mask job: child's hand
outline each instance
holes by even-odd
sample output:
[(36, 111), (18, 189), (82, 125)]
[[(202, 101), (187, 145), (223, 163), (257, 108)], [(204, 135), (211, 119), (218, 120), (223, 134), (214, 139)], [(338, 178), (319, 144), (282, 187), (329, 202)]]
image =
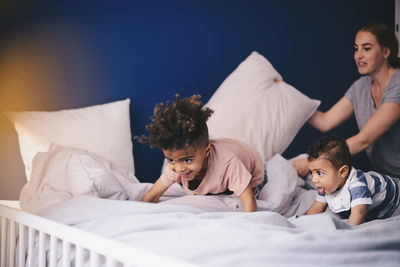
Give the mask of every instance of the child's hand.
[(252, 188), (251, 188), (248, 186), (239, 197), (242, 203), (243, 207), (243, 212), (252, 212), (257, 210), (257, 208), (256, 201), (254, 197)]
[(168, 187), (164, 185), (160, 179), (158, 179), (153, 185), (140, 200), (140, 201), (147, 202), (158, 202), (159, 199), (164, 193), (168, 188)]
[(306, 215), (322, 213), (323, 212), (326, 210), (327, 204), (326, 202), (314, 201), (314, 202), (307, 212), (306, 211)]

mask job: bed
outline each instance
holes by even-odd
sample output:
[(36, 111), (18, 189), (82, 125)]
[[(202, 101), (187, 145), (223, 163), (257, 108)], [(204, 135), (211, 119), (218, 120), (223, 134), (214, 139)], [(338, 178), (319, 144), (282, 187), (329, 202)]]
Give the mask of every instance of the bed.
[[(189, 205), (192, 200), (175, 198), (173, 203), (153, 204), (132, 201), (112, 200), (84, 196), (71, 199), (52, 206), (36, 215), (0, 206), (2, 217), (2, 239), (1, 252), (2, 266), (307, 266), (311, 265), (326, 266), (348, 265), (353, 266), (398, 266), (400, 259), (400, 247), (399, 216), (392, 218), (366, 223), (358, 227), (352, 227), (342, 221), (324, 214), (286, 218), (277, 212), (263, 211), (252, 213), (209, 211), (212, 203), (220, 205), (227, 200), (219, 199), (197, 199), (197, 207)], [(8, 231), (7, 244), (4, 239)]]
[[(129, 114), (130, 99), (78, 109), (48, 112), (44, 111), (8, 112), (7, 116), (13, 122), (18, 135), (27, 181), (21, 192), (19, 201), (0, 201), (1, 223), (0, 266), (241, 266), (341, 266), (400, 266), (400, 216), (365, 223), (356, 227), (328, 214), (302, 216), (315, 199), (316, 192), (308, 179), (299, 178), (291, 164), (291, 160), (281, 156), (298, 131), (318, 107), (319, 101), (311, 99), (283, 81), (282, 77), (262, 55), (254, 51), (224, 81), (206, 105), (216, 111), (208, 123), (211, 138), (228, 137), (240, 139), (258, 150), (264, 161), (269, 180), (262, 193), (265, 197), (257, 201), (258, 211), (253, 213), (242, 213), (240, 200), (236, 197), (224, 195), (208, 196), (187, 196), (178, 184), (170, 187), (159, 203), (144, 203), (138, 201), (152, 184), (140, 182), (134, 171)], [(234, 121), (226, 119), (236, 113)]]

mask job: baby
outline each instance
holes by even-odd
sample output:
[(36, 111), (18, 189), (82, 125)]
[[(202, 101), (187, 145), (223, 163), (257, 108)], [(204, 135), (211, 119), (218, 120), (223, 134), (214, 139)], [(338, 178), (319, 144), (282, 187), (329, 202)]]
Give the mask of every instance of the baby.
[(326, 136), (314, 143), (310, 148), (308, 152), (308, 167), (312, 173), (312, 182), (318, 189), (318, 194), (315, 201), (306, 214), (314, 214), (323, 212), (328, 205), (330, 210), (340, 215), (341, 218), (348, 218), (348, 224), (357, 225), (369, 220), (386, 218), (400, 214), (399, 203), (399, 187), (400, 183), (398, 179), (376, 173), (372, 171), (368, 172), (363, 172), (351, 167), (351, 155), (348, 147), (344, 139), (334, 136)]
[(259, 153), (240, 141), (225, 138), (210, 140), (206, 122), (213, 112), (210, 108), (202, 108), (199, 94), (188, 98), (180, 99), (178, 94), (174, 102), (161, 103), (155, 106), (152, 122), (145, 127), (150, 136), (140, 136), (139, 142), (160, 148), (168, 162), (168, 166), (154, 184), (140, 200), (147, 202), (156, 202), (173, 183), (180, 183), (188, 195), (233, 194), (239, 197), (245, 212), (257, 211), (256, 201), (259, 193), (266, 182), (264, 175), (264, 166)]

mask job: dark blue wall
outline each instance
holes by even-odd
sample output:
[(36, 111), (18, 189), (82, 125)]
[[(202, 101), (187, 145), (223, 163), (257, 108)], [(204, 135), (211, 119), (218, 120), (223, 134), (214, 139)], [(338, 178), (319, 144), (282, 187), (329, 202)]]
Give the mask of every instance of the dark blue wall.
[[(357, 29), (368, 22), (377, 21), (394, 26), (394, 0), (384, 0), (290, 1), (286, 0), (276, 1), (181, 1), (177, 0), (153, 1), (37, 1), (33, 4), (23, 1), (16, 4), (2, 4), (0, 16), (0, 48), (6, 47), (8, 41), (28, 33), (35, 39), (35, 32), (47, 32), (55, 46), (59, 46), (59, 62), (65, 75), (63, 85), (56, 89), (54, 102), (32, 97), (30, 104), (15, 105), (15, 109), (43, 109), (52, 110), (97, 104), (130, 97), (132, 101), (132, 135), (144, 134), (144, 127), (152, 113), (153, 106), (157, 103), (174, 97), (176, 92), (184, 96), (200, 93), (205, 103), (228, 74), (254, 50), (268, 58), (286, 81), (311, 97), (322, 100), (321, 109), (326, 110), (339, 99), (358, 76), (353, 59), (353, 38)], [(162, 159), (160, 151), (134, 143), (134, 150), (136, 174), (142, 181), (154, 181), (159, 175)], [(304, 126), (284, 155), (290, 157), (305, 151), (310, 142), (321, 135), (309, 126)], [(347, 137), (357, 132), (353, 119), (334, 131)], [(368, 169), (363, 155), (356, 158), (356, 164)]]

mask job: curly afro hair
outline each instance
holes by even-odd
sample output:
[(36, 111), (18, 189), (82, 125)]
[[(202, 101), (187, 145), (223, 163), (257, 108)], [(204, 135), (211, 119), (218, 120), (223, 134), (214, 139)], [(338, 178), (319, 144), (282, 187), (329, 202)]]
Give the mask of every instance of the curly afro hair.
[(333, 135), (329, 135), (323, 137), (312, 144), (308, 150), (308, 161), (310, 162), (318, 158), (323, 155), (326, 159), (330, 161), (337, 169), (344, 165), (351, 167), (351, 155), (348, 146), (346, 142), (343, 138)]
[(213, 110), (206, 108), (202, 108), (202, 102), (198, 99), (202, 96), (198, 95), (194, 95), (189, 98), (180, 99), (177, 93), (175, 101), (172, 102), (160, 103), (155, 106), (151, 123), (146, 126), (146, 129), (149, 135), (147, 136), (143, 135), (137, 139), (141, 143), (150, 145), (151, 148), (156, 147), (167, 150), (176, 150), (185, 148), (189, 146), (199, 147), (207, 145), (209, 141), (208, 128), (206, 122), (213, 112)]

